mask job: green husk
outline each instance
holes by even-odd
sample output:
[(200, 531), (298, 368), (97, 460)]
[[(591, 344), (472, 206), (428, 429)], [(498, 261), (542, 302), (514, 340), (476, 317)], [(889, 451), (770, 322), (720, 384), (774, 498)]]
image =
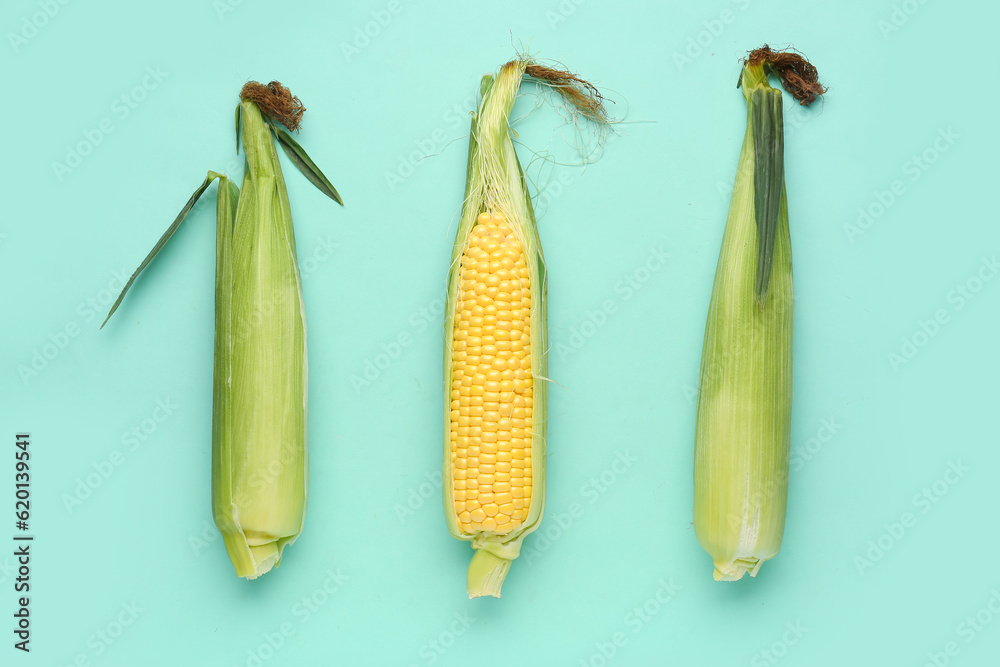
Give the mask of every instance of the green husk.
[[(752, 120), (748, 125), (752, 128), (754, 152), (753, 176), (754, 194), (754, 213), (758, 237), (758, 255), (755, 284), (755, 297), (759, 306), (763, 306), (767, 295), (777, 232), (781, 223), (781, 205), (784, 192), (782, 103), (780, 91), (763, 85), (755, 85), (750, 94), (749, 111), (752, 115)], [(787, 225), (787, 212), (783, 223)]]
[[(212, 449), (212, 507), (215, 520), (238, 576), (254, 579), (280, 564), (284, 548), (295, 541), (302, 531), (307, 500), (307, 361), (305, 316), (290, 207), (274, 141), (280, 136), (273, 119), (263, 115), (257, 102), (244, 98), (237, 109), (236, 126), (247, 156), (242, 190), (223, 175), (212, 171), (128, 283), (111, 312), (116, 309), (136, 277), (166, 243), (213, 179), (220, 182), (217, 204), (215, 331)], [(329, 183), (307, 155), (294, 162), (314, 183), (318, 178)], [(291, 95), (274, 82), (267, 88), (258, 85), (258, 95)], [(327, 195), (336, 190), (319, 187)], [(295, 151), (305, 154), (295, 142)]]
[[(596, 90), (573, 75), (540, 66), (528, 60), (517, 59), (505, 64), (496, 75), (485, 75), (480, 83), (481, 101), (472, 118), (465, 199), (458, 228), (449, 275), (445, 324), (444, 366), (445, 418), (443, 480), (443, 499), (449, 531), (457, 539), (470, 541), (475, 551), (468, 570), (467, 590), (470, 597), (489, 596), (500, 597), (501, 588), (513, 560), (518, 557), (524, 538), (540, 526), (545, 500), (545, 475), (547, 379), (547, 275), (529, 192), (512, 140), (509, 119), (522, 79), (527, 76), (554, 87), (586, 118), (607, 123)], [(532, 372), (534, 379), (532, 425), (532, 473), (534, 485), (527, 517), (519, 529), (503, 535), (487, 532), (465, 533), (460, 530), (454, 509), (450, 449), (450, 414), (454, 323), (460, 282), (460, 259), (468, 245), (479, 215), (486, 212), (503, 214), (520, 242), (528, 260), (532, 308), (530, 316)]]
[[(709, 308), (701, 367), (695, 442), (695, 479), (694, 524), (699, 543), (713, 557), (716, 580), (738, 580), (747, 572), (755, 577), (762, 563), (778, 554), (783, 536), (787, 499), (792, 393), (792, 365), (793, 295), (791, 249), (783, 166), (783, 141), (780, 91), (769, 86), (767, 75), (775, 59), (785, 68), (794, 54), (777, 54), (766, 48), (753, 52), (742, 70), (741, 87), (747, 106), (747, 125)], [(776, 73), (785, 80), (785, 72), (778, 66)]]
[[(241, 135), (247, 161), (231, 239), (231, 252), (227, 258), (217, 247), (219, 271), (230, 267), (231, 285), (224, 274), (217, 278), (217, 288), (229, 289), (230, 299), (217, 290), (215, 391), (220, 397), (220, 439), (213, 447), (213, 513), (239, 576), (255, 578), (279, 563), (283, 550), (299, 536), (304, 521), (307, 485), (307, 363), (305, 318), (289, 202), (278, 158), (268, 125), (254, 101), (241, 101)], [(229, 331), (228, 341), (218, 332)]]

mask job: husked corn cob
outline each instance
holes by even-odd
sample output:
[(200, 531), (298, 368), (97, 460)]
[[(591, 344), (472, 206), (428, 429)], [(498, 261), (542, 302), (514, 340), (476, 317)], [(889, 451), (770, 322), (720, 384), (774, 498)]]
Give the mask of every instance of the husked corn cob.
[(532, 420), (533, 388), (531, 342), (531, 283), (524, 250), (502, 214), (481, 213), (461, 262), (461, 287), (454, 330), (451, 405), (451, 451), (454, 507), (460, 532), (488, 531), (505, 534), (524, 526), (532, 496)]
[(453, 537), (471, 541), (475, 552), (467, 574), (469, 596), (499, 595), (511, 561), (519, 555), (523, 538), (539, 526), (544, 506), (546, 386), (546, 271), (530, 198), (510, 134), (509, 116), (524, 75), (556, 88), (576, 109), (592, 121), (607, 122), (596, 90), (575, 76), (519, 59), (503, 65), (496, 77), (487, 74), (481, 82), (481, 104), (472, 118), (466, 196), (452, 257), (445, 322), (445, 439), (443, 489), (446, 519)]
[(767, 84), (769, 71), (781, 77), (786, 89), (806, 105), (823, 92), (814, 68), (798, 54), (778, 53), (764, 47), (751, 53), (741, 72), (741, 88), (748, 107), (747, 125), (708, 313), (701, 368), (695, 442), (695, 476), (694, 525), (698, 540), (714, 561), (716, 580), (738, 580), (747, 572), (755, 577), (764, 561), (777, 556), (783, 537), (787, 500), (792, 391), (792, 352), (793, 298), (791, 249), (784, 179), (781, 92)]

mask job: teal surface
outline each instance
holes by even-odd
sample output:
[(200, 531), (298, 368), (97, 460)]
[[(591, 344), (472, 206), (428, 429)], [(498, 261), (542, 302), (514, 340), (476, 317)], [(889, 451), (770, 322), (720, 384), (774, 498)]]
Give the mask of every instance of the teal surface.
[[(996, 4), (901, 1), (644, 3), (571, 0), (505, 3), (299, 2), (291, 14), (264, 0), (208, 0), (161, 3), (10, 0), (0, 11), (4, 84), (3, 216), (0, 220), (0, 443), (0, 665), (590, 665), (992, 665), (1000, 649), (1000, 575), (996, 571), (1000, 302), (995, 71)], [(464, 585), (471, 548), (447, 535), (440, 502), (442, 305), (445, 276), (465, 180), (468, 116), (480, 79), (522, 48), (558, 61), (607, 90), (620, 123), (598, 161), (582, 166), (533, 167), (549, 283), (551, 401), (546, 518), (510, 571), (501, 599), (467, 600)], [(210, 169), (241, 175), (232, 132), (236, 94), (246, 79), (283, 81), (308, 106), (299, 140), (343, 195), (346, 208), (336, 207), (285, 162), (309, 323), (310, 491), (305, 530), (277, 570), (252, 583), (237, 579), (210, 517), (214, 193), (208, 194), (102, 332), (97, 327), (119, 288)], [(791, 484), (784, 546), (755, 579), (718, 584), (692, 530), (694, 396), (709, 296), (745, 123), (745, 104), (735, 87), (742, 55), (762, 43), (799, 48), (817, 67), (830, 93), (807, 111), (786, 100), (786, 169), (797, 296)], [(17, 432), (31, 433), (32, 468), (31, 653), (14, 650), (14, 457)], [(574, 135), (550, 106), (531, 113), (537, 91), (528, 84), (515, 110), (524, 164), (546, 148), (562, 162), (579, 163)]]

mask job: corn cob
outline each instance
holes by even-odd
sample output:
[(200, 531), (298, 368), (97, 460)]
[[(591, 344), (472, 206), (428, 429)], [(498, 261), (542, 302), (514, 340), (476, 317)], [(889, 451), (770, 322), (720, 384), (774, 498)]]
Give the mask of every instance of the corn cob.
[(253, 81), (245, 85), (237, 111), (237, 151), (242, 136), (246, 160), (242, 191), (224, 175), (212, 171), (123, 289), (107, 318), (113, 314), (136, 278), (163, 247), (213, 180), (220, 179), (217, 205), (215, 343), (212, 447), (212, 512), (238, 577), (257, 578), (279, 564), (285, 547), (295, 541), (303, 527), (307, 493), (307, 367), (305, 318), (290, 207), (273, 137), (299, 169), (326, 194), (340, 203), (339, 195), (297, 143), (275, 123), (297, 130), (303, 110), (301, 103), (276, 81), (265, 87)]
[(699, 542), (714, 560), (716, 580), (738, 580), (747, 572), (756, 577), (762, 563), (778, 554), (783, 536), (787, 499), (792, 390), (792, 346), (793, 300), (791, 250), (783, 166), (783, 137), (781, 92), (768, 84), (768, 73), (778, 74), (787, 90), (805, 105), (824, 92), (814, 67), (798, 54), (774, 52), (766, 46), (751, 53), (742, 69), (740, 83), (748, 108), (747, 125), (708, 314), (700, 376), (695, 445), (695, 475), (694, 526)]
[(510, 134), (509, 117), (524, 75), (554, 87), (588, 119), (606, 123), (599, 96), (594, 88), (574, 76), (521, 59), (506, 63), (495, 77), (488, 75), (481, 80), (481, 102), (472, 122), (465, 200), (452, 257), (445, 322), (445, 429), (443, 483), (445, 514), (451, 534), (459, 540), (470, 540), (475, 551), (467, 573), (468, 596), (499, 595), (511, 561), (519, 555), (523, 538), (539, 527), (544, 505), (547, 350), (546, 309), (546, 271), (532, 205)]

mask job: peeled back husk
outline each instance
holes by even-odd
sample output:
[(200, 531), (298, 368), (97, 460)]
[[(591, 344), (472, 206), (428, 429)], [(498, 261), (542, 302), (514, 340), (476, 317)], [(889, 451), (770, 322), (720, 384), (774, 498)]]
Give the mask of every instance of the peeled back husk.
[[(510, 134), (508, 117), (516, 99), (526, 62), (512, 61), (504, 66), (495, 78), (490, 75), (483, 77), (481, 88), (482, 99), (472, 121), (466, 194), (453, 252), (448, 284), (445, 329), (445, 443), (443, 480), (451, 480), (450, 410), (452, 382), (453, 327), (460, 283), (460, 259), (468, 244), (480, 213), (501, 213), (516, 236), (528, 260), (532, 308), (530, 316), (532, 375), (537, 378), (547, 378), (546, 273), (531, 201)], [(456, 539), (471, 541), (476, 551), (469, 566), (467, 586), (470, 597), (489, 595), (498, 596), (512, 560), (518, 557), (524, 538), (539, 526), (544, 509), (546, 382), (534, 382), (531, 435), (533, 491), (527, 517), (518, 530), (502, 535), (484, 532), (466, 533), (459, 528), (453, 505), (453, 490), (449, 482), (443, 484), (445, 512), (449, 530)]]

